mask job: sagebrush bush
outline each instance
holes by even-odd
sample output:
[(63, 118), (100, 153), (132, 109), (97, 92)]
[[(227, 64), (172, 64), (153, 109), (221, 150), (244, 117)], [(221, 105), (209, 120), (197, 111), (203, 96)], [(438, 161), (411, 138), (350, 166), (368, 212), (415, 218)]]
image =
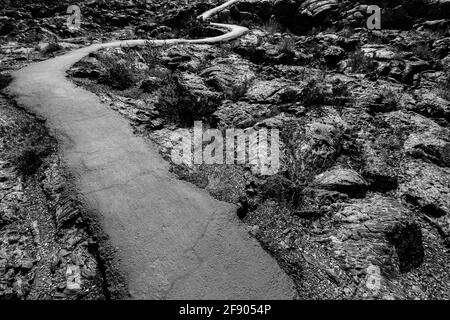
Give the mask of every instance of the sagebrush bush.
[(62, 47), (58, 42), (57, 40), (51, 40), (46, 47), (42, 50), (42, 54), (47, 55), (48, 55), (61, 50), (62, 48)]
[(444, 80), (440, 85), (438, 89), (438, 92), (441, 97), (449, 101), (450, 101), (450, 68), (446, 68), (445, 70), (444, 68)]
[(280, 133), (280, 140), (282, 141), (283, 149), (282, 156), (283, 170), (277, 174), (269, 177), (259, 190), (260, 195), (265, 199), (272, 199), (289, 206), (297, 207), (301, 204), (305, 188), (309, 186), (311, 182), (317, 174), (324, 171), (333, 164), (334, 159), (325, 156), (322, 151), (320, 146), (313, 146), (313, 149), (306, 152), (303, 151), (301, 146), (306, 143), (308, 139), (306, 135), (305, 124), (301, 121), (292, 121), (284, 125)]
[(226, 97), (231, 100), (233, 101), (237, 101), (238, 100), (244, 96), (248, 90), (251, 84), (251, 80), (249, 78), (245, 78), (245, 80), (240, 84), (242, 85), (232, 87), (232, 88), (229, 93), (226, 94)]
[(382, 95), (382, 102), (385, 107), (386, 110), (388, 111), (392, 111), (397, 109), (399, 102), (399, 98), (398, 93), (392, 90), (386, 90)]
[(432, 51), (428, 45), (424, 43), (419, 43), (415, 45), (414, 45), (412, 49), (413, 54), (419, 58), (423, 60), (428, 60), (433, 59), (434, 56)]
[(12, 79), (11, 75), (7, 74), (0, 73), (0, 90), (4, 89), (5, 88), (11, 83)]
[(161, 52), (167, 47), (166, 45), (160, 46), (154, 45), (152, 42), (148, 41), (143, 48), (141, 54), (145, 64), (150, 68), (154, 67), (160, 64), (161, 60)]
[(184, 34), (186, 37), (195, 39), (200, 38), (207, 36), (209, 36), (211, 31), (208, 27), (208, 24), (206, 23), (202, 20), (194, 18), (190, 18), (184, 25)]
[(22, 148), (18, 148), (12, 155), (10, 160), (17, 169), (22, 175), (27, 176), (34, 174), (41, 165), (43, 161), (43, 159), (51, 153), (52, 149), (50, 145), (44, 144), (38, 142), (35, 144), (29, 144)]
[(158, 99), (156, 105), (158, 112), (165, 118), (172, 122), (178, 123), (191, 126), (195, 120), (200, 120), (205, 119), (209, 123), (211, 115), (216, 111), (219, 101), (203, 96), (194, 95), (194, 94), (180, 84), (177, 75), (170, 74), (163, 80), (163, 84), (158, 93)]
[(114, 88), (121, 90), (127, 89), (133, 86), (137, 82), (137, 78), (138, 71), (132, 58), (128, 56), (121, 58), (111, 55), (104, 54), (99, 56), (99, 60), (102, 65), (102, 72), (99, 78), (99, 82), (106, 84)]
[(340, 35), (345, 38), (349, 38), (353, 36), (355, 34), (355, 30), (352, 27), (348, 26), (346, 27), (345, 27), (339, 31), (339, 35)]
[(280, 43), (279, 46), (279, 51), (283, 53), (290, 53), (294, 52), (296, 45), (295, 41), (291, 38), (283, 38)]
[(349, 66), (352, 72), (359, 72), (370, 73), (376, 70), (377, 64), (374, 60), (366, 56), (363, 51), (359, 50), (350, 55), (349, 58)]
[(351, 94), (348, 87), (348, 84), (343, 82), (339, 82), (334, 84), (332, 89), (332, 93), (327, 96), (326, 97), (327, 103), (331, 105), (338, 106), (343, 106), (347, 104), (352, 101)]
[(324, 74), (320, 74), (317, 78), (311, 79), (308, 81), (300, 96), (300, 101), (304, 107), (308, 108), (312, 107), (316, 107), (324, 105), (343, 106), (347, 104), (352, 101), (351, 94), (349, 91), (347, 83), (340, 81), (335, 82), (330, 85), (332, 86), (326, 84), (326, 80)]
[(301, 96), (301, 100), (304, 106), (308, 108), (308, 107), (317, 106), (324, 104), (326, 102), (325, 95), (325, 89), (323, 85), (320, 80), (313, 79), (308, 82), (306, 86), (303, 90)]
[(279, 33), (283, 31), (283, 29), (280, 23), (274, 19), (272, 18), (271, 18), (263, 25), (263, 29), (265, 29), (269, 35), (269, 36), (273, 36), (275, 33)]

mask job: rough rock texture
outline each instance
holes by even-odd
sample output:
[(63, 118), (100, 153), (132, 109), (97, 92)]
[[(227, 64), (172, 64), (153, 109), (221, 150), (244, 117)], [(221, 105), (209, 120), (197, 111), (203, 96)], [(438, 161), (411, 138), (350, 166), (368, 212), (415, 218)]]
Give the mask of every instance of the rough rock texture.
[(336, 168), (327, 171), (316, 176), (313, 182), (316, 186), (320, 188), (329, 190), (338, 191), (349, 194), (360, 194), (364, 192), (367, 187), (367, 182), (356, 172), (352, 170), (346, 169)]
[(36, 151), (39, 147), (36, 138), (44, 146), (52, 147), (53, 142), (48, 137), (40, 122), (11, 106), (11, 102), (0, 97), (0, 112), (1, 130), (0, 139), (2, 146), (0, 154), (0, 191), (2, 199), (0, 213), (0, 299), (103, 299), (107, 293), (103, 291), (103, 277), (101, 273), (101, 265), (94, 242), (85, 223), (87, 218), (86, 213), (80, 210), (60, 160), (56, 155), (47, 154), (43, 160), (34, 168), (35, 172), (26, 171), (24, 175), (22, 161), (30, 161), (26, 168), (30, 169), (32, 158), (25, 160), (26, 155)]
[(227, 101), (218, 108), (214, 115), (217, 119), (219, 126), (227, 127), (246, 128), (250, 127), (256, 124), (259, 120), (264, 119), (271, 115), (275, 110), (271, 110), (270, 105), (252, 104), (245, 102), (237, 102)]
[[(341, 269), (350, 271), (357, 280), (355, 291), (362, 290), (358, 295), (370, 294), (383, 296), (387, 292), (398, 291), (395, 287), (395, 280), (401, 274), (421, 265), (424, 259), (424, 252), (421, 227), (415, 220), (413, 214), (399, 202), (393, 199), (380, 196), (373, 196), (363, 200), (356, 200), (336, 213), (331, 222), (334, 226), (333, 230), (326, 235), (329, 241), (326, 246), (336, 258)], [(370, 270), (379, 268), (380, 273), (378, 274), (381, 285), (372, 291), (370, 286), (366, 286), (366, 282), (370, 276)]]
[(254, 79), (255, 75), (250, 64), (236, 55), (230, 55), (229, 57), (223, 58), (217, 58), (211, 61), (209, 66), (201, 71), (200, 76), (203, 77), (208, 84), (220, 92), (222, 92), (229, 96), (233, 97), (237, 91), (246, 89), (246, 85)]
[(449, 169), (436, 166), (436, 165), (424, 162), (412, 161), (407, 161), (402, 167), (406, 181), (399, 185), (399, 192), (410, 200), (417, 203), (425, 213), (433, 216), (440, 217), (445, 216), (449, 220), (450, 208), (450, 190)]
[[(280, 171), (272, 176), (262, 176), (257, 165), (194, 165), (188, 162), (171, 166), (171, 171), (182, 179), (206, 189), (216, 198), (236, 204), (239, 218), (246, 223), (249, 231), (277, 261), (295, 282), (299, 296), (306, 299), (448, 299), (450, 290), (449, 248), (450, 244), (449, 200), (449, 142), (450, 64), (449, 1), (437, 0), (356, 1), (310, 0), (243, 0), (218, 15), (215, 21), (248, 26), (251, 31), (231, 43), (216, 45), (188, 45), (139, 48), (101, 52), (129, 63), (118, 65), (117, 79), (123, 74), (128, 88), (123, 91), (101, 82), (108, 67), (94, 54), (76, 65), (69, 74), (77, 84), (96, 93), (102, 102), (129, 120), (135, 134), (155, 141), (164, 158), (170, 162), (170, 154), (175, 145), (172, 134), (187, 128), (192, 133), (191, 120), (202, 120), (204, 128), (251, 130), (265, 128), (280, 130)], [(0, 20), (2, 70), (11, 69), (73, 49), (67, 43), (78, 47), (94, 41), (135, 38), (196, 38), (217, 34), (218, 30), (193, 22), (192, 18), (214, 5), (201, 2), (154, 1), (146, 4), (132, 5), (126, 1), (109, 2), (96, 0), (81, 4), (84, 18), (81, 31), (69, 32), (62, 27), (64, 6), (54, 10), (49, 6), (33, 4), (17, 10), (1, 9)], [(65, 286), (71, 290), (84, 285), (83, 264), (76, 259), (63, 262), (60, 274)], [(81, 215), (70, 207), (71, 197), (61, 199), (54, 209), (61, 227), (74, 221)], [(367, 5), (382, 6), (382, 30), (366, 31)], [(0, 223), (10, 223), (11, 211), (7, 207)], [(60, 38), (60, 48), (51, 44), (56, 36)], [(33, 251), (25, 251), (24, 257), (33, 256)], [(122, 68), (130, 66), (131, 76)]]
[[(253, 130), (263, 128), (280, 129), (280, 171), (271, 177), (261, 176), (258, 165), (193, 165), (189, 162), (171, 168), (179, 177), (204, 188), (216, 197), (237, 204), (239, 217), (248, 224), (249, 230), (277, 260), (284, 270), (294, 279), (300, 297), (308, 299), (326, 298), (419, 299), (447, 297), (449, 271), (446, 265), (449, 227), (448, 220), (448, 95), (450, 51), (446, 18), (430, 13), (429, 7), (446, 5), (421, 1), (410, 4), (400, 1), (396, 4), (386, 4), (382, 30), (351, 29), (351, 27), (365, 27), (368, 3), (325, 1), (248, 1), (241, 2), (218, 17), (220, 22), (241, 21), (250, 26), (250, 32), (229, 44), (217, 47), (197, 45), (164, 48), (156, 64), (169, 70), (185, 90), (181, 97), (204, 97), (220, 95), (207, 116), (199, 117), (206, 128)], [(130, 114), (143, 108), (127, 103), (125, 115), (131, 120), (136, 132), (156, 141), (167, 160), (175, 143), (170, 134), (191, 126), (181, 121), (168, 121), (163, 114), (152, 114), (147, 122), (137, 123)], [(145, 95), (132, 98), (146, 101), (148, 110), (154, 110), (155, 101), (171, 97), (164, 89), (174, 85), (155, 74), (162, 81)], [(99, 89), (94, 79), (89, 82), (79, 82), (91, 89)], [(131, 95), (127, 92), (114, 92), (116, 97)], [(416, 8), (421, 2), (425, 10), (421, 15)], [(436, 279), (429, 277), (427, 269), (437, 274)], [(422, 20), (432, 16), (442, 22)], [(116, 105), (110, 96), (106, 101)]]

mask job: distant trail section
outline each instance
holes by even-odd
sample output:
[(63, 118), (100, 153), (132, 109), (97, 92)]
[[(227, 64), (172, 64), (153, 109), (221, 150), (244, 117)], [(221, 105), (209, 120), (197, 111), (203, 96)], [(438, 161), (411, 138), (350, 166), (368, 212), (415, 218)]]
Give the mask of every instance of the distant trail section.
[[(296, 297), (293, 281), (284, 273), (273, 258), (263, 250), (257, 241), (250, 236), (236, 216), (234, 206), (214, 199), (205, 191), (185, 182), (179, 181), (169, 173), (167, 164), (158, 153), (157, 149), (142, 138), (134, 135), (128, 122), (99, 101), (97, 96), (78, 87), (66, 79), (66, 71), (75, 63), (90, 53), (106, 47), (137, 46), (145, 44), (147, 40), (130, 40), (101, 44), (96, 44), (29, 66), (14, 73), (14, 80), (6, 91), (20, 106), (45, 119), (50, 132), (58, 139), (61, 156), (74, 176), (76, 185), (85, 202), (88, 209), (99, 213), (99, 223), (108, 238), (107, 243), (114, 248), (114, 264), (123, 276), (127, 286), (126, 297), (134, 299), (291, 299)], [(246, 28), (233, 25), (213, 24), (228, 31), (220, 36), (196, 40), (173, 39), (150, 41), (155, 44), (216, 43), (236, 38), (247, 32)], [(199, 18), (206, 20), (219, 11), (238, 1), (232, 0), (203, 14)]]

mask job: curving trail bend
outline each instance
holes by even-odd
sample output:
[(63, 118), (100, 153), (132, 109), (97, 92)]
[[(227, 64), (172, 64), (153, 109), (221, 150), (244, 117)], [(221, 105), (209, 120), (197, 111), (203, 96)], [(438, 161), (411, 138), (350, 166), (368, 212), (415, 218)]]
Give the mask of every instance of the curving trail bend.
[[(178, 180), (169, 174), (167, 164), (161, 157), (156, 148), (134, 135), (127, 121), (101, 103), (96, 95), (79, 88), (66, 79), (65, 73), (75, 63), (90, 53), (108, 47), (144, 45), (145, 40), (130, 40), (88, 46), (42, 62), (31, 65), (14, 73), (13, 81), (6, 91), (21, 106), (46, 120), (47, 127), (58, 140), (61, 157), (75, 178), (75, 183), (88, 209), (99, 213), (98, 223), (108, 238), (107, 244), (114, 248), (113, 263), (124, 279), (127, 289), (125, 293), (119, 289), (120, 294), (136, 299), (288, 299), (296, 297), (293, 282), (280, 268), (274, 259), (262, 249), (255, 239), (251, 238), (236, 217), (234, 206), (213, 199), (207, 192), (187, 183)], [(212, 24), (227, 31), (221, 36), (196, 40), (175, 39), (153, 41), (154, 44), (213, 43), (231, 40), (247, 32), (246, 28), (234, 25)], [(239, 0), (232, 0), (201, 15), (200, 19), (207, 20), (216, 13)], [(113, 278), (109, 281), (110, 291), (114, 292)]]

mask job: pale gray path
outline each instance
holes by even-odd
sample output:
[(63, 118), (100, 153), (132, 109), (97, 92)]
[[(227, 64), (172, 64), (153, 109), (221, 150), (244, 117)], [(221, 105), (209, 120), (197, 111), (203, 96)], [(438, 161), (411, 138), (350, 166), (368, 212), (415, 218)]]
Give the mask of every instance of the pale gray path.
[[(142, 45), (144, 41), (134, 40), (87, 47), (25, 68), (15, 73), (13, 82), (7, 90), (21, 106), (47, 120), (47, 125), (59, 141), (61, 154), (71, 171), (75, 174), (77, 186), (91, 207), (101, 213), (101, 225), (116, 250), (117, 261), (125, 277), (131, 298), (140, 299), (290, 299), (296, 297), (293, 282), (280, 268), (277, 264), (246, 231), (236, 216), (234, 207), (214, 199), (204, 191), (174, 178), (168, 172), (168, 166), (155, 149), (141, 138), (134, 135), (128, 122), (99, 101), (97, 96), (78, 87), (66, 79), (65, 73), (68, 68), (87, 54), (101, 48), (122, 45)], [(221, 37), (190, 41), (196, 43), (211, 43), (228, 40), (239, 36), (247, 30), (238, 26), (217, 25), (230, 31)], [(213, 10), (200, 16), (205, 19), (217, 11)], [(172, 40), (167, 43), (185, 43), (187, 40)]]

